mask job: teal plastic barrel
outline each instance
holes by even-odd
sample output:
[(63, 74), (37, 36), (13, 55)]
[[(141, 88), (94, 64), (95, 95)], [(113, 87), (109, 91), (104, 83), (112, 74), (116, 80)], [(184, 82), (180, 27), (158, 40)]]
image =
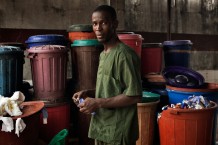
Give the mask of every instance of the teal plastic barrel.
[(23, 73), (24, 55), (24, 51), (20, 49), (22, 48), (11, 46), (0, 46), (0, 95), (7, 97), (11, 97), (15, 91), (20, 91), (23, 83)]

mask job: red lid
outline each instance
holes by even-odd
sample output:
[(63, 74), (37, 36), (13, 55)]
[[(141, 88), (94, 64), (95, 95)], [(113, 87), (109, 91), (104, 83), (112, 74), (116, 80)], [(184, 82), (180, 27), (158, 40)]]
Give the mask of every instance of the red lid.
[(44, 106), (44, 102), (40, 101), (26, 101), (28, 102), (24, 102), (20, 105), (23, 106), (23, 109), (20, 110), (24, 113), (23, 114), (19, 116), (11, 117), (14, 119), (27, 117), (32, 115), (40, 111)]
[(142, 36), (139, 34), (118, 34), (119, 39), (139, 39), (143, 40)]

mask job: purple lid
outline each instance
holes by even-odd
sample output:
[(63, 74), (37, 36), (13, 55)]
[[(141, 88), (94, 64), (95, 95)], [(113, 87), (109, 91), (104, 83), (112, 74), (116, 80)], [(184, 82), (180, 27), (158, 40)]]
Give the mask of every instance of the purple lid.
[(192, 45), (192, 42), (189, 40), (173, 40), (171, 41), (165, 41), (164, 40), (163, 45)]
[(204, 84), (204, 77), (199, 73), (191, 69), (185, 68), (187, 67), (175, 66), (168, 66), (170, 67), (166, 67), (162, 72), (162, 74), (168, 85), (175, 86), (173, 87), (190, 88), (199, 88), (203, 86)]

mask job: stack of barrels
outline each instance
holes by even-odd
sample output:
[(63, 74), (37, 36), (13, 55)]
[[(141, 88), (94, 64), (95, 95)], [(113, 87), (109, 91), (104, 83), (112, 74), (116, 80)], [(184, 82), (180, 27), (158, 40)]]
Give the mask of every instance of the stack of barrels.
[[(52, 34), (47, 34), (45, 35), (35, 35), (28, 38), (25, 42), (27, 45), (27, 56), (30, 60), (32, 76), (34, 95), (33, 100), (40, 100), (45, 102), (45, 106), (48, 114), (48, 117), (45, 112), (43, 117), (41, 113), (40, 126), (40, 132), (39, 134), (41, 139), (45, 142), (49, 143), (56, 134), (63, 129), (70, 129), (70, 104), (67, 97), (65, 97), (66, 86), (67, 78), (67, 72), (68, 50), (67, 46), (69, 41), (62, 35)], [(47, 123), (43, 123), (43, 118), (47, 118)]]
[[(95, 89), (97, 75), (97, 71), (99, 62), (99, 58), (100, 54), (103, 49), (103, 45), (98, 42), (92, 28), (92, 25), (88, 24), (74, 24), (76, 25), (71, 25), (68, 29), (68, 35), (71, 42), (71, 47), (72, 77), (74, 84), (74, 92), (76, 92), (82, 90), (91, 89)], [(79, 111), (77, 106), (76, 106), (71, 110), (76, 110), (76, 112), (72, 117), (78, 116), (75, 118), (77, 118), (76, 122), (77, 126), (76, 130), (78, 131), (79, 144), (82, 145), (94, 145), (94, 140), (89, 138), (88, 137), (88, 131), (91, 118), (91, 115), (84, 114), (80, 112)]]

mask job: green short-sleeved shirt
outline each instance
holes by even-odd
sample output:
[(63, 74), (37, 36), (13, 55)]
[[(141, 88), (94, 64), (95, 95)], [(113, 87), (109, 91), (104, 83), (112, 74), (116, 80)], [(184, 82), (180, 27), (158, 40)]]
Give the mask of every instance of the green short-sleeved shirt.
[[(115, 48), (114, 48), (106, 55), (103, 51), (100, 55), (100, 59), (97, 77), (96, 90), (96, 98), (107, 98), (116, 96), (120, 94), (125, 94), (128, 96), (134, 96), (141, 95), (142, 91), (141, 83), (140, 70), (140, 60), (139, 58), (133, 49), (122, 43), (121, 43)], [(127, 144), (130, 144), (138, 139), (138, 125), (137, 108), (137, 104), (135, 104), (130, 106), (118, 108), (101, 108), (97, 110), (95, 115), (92, 117), (89, 130), (89, 137), (95, 139), (108, 143), (116, 145), (120, 144), (121, 140)]]

